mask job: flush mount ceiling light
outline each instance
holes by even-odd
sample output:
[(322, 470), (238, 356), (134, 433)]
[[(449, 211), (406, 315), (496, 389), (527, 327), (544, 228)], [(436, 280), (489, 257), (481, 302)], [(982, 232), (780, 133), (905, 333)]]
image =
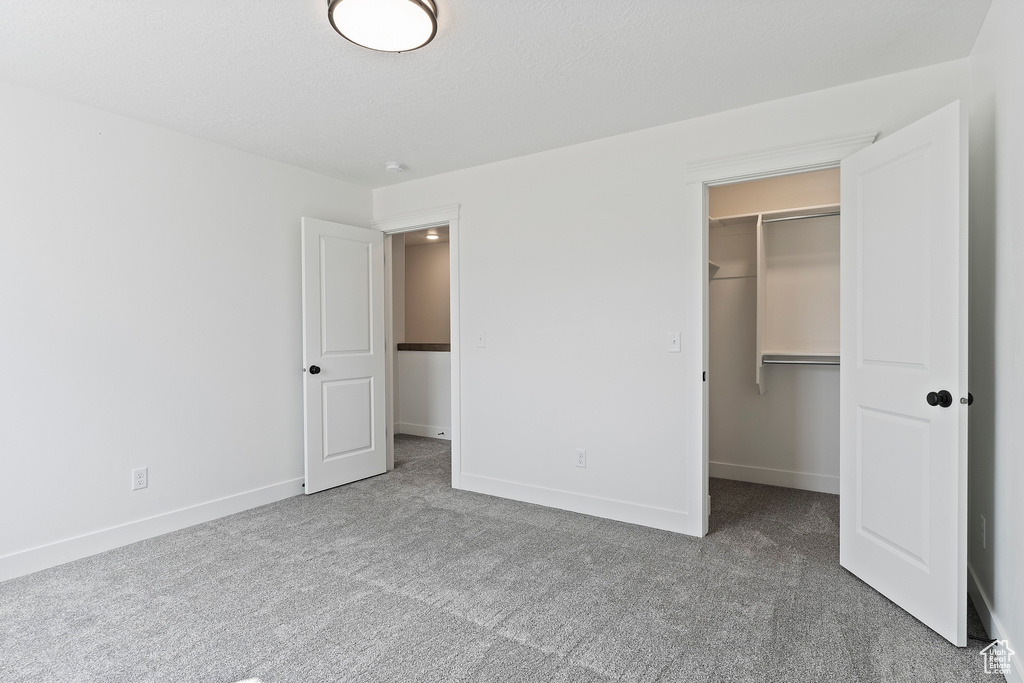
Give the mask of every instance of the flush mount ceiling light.
[(387, 52), (406, 52), (422, 47), (432, 40), (437, 31), (436, 8), (433, 0), (329, 0), (329, 19), (335, 30), (349, 41), (372, 50)]
[(433, 232), (429, 232), (425, 237), (429, 240), (435, 240), (439, 239), (439, 235)]

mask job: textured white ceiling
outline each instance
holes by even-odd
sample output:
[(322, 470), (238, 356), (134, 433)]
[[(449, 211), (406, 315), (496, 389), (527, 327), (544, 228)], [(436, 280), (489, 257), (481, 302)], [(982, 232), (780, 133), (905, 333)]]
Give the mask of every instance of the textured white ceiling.
[[(33, 0), (1, 0), (0, 5), (0, 78), (367, 186), (376, 187), (968, 56), (990, 0), (438, 0), (439, 28), (435, 42), (410, 54), (381, 54), (361, 49), (334, 33), (327, 19), (327, 0), (82, 0), (60, 3)], [(389, 174), (382, 166), (391, 159), (407, 164), (406, 174)]]

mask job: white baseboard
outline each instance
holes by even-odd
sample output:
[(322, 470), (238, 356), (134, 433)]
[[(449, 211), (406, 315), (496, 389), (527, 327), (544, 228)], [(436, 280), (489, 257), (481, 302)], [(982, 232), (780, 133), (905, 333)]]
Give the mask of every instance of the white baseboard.
[(839, 476), (833, 476), (725, 463), (710, 461), (708, 474), (712, 477), (806, 490), (834, 494), (839, 494)]
[(0, 582), (55, 566), (115, 548), (281, 500), (302, 493), (303, 479), (299, 478), (161, 514), (10, 554), (0, 557)]
[(701, 523), (696, 524), (697, 533), (692, 533), (693, 521), (688, 513), (571, 492), (502, 480), (463, 472), (461, 476), (461, 489), (574, 512), (685, 534), (700, 535)]
[(425, 437), (451, 440), (451, 428), (416, 424), (412, 423), (395, 423), (395, 433), (406, 434)]
[(1002, 625), (992, 605), (990, 598), (982, 587), (972, 566), (968, 562), (967, 589), (976, 610), (989, 638), (994, 639), (1007, 639), (1015, 654), (1010, 656), (1011, 664), (1010, 674), (1006, 676), (1007, 683), (1024, 683), (1024, 670), (1022, 662), (1022, 650), (1018, 640), (1010, 636)]
[(984, 627), (992, 639), (997, 637), (992, 633), (996, 630), (994, 627), (994, 617), (990, 601), (987, 595), (978, 581), (973, 567), (968, 562), (967, 589)]

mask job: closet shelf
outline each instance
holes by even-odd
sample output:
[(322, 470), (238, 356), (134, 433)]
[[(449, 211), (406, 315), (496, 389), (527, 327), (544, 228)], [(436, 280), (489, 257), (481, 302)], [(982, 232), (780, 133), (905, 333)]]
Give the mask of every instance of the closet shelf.
[(752, 213), (713, 217), (709, 217), (709, 227), (718, 227), (746, 223), (756, 223), (758, 217), (762, 216), (766, 219), (779, 219), (792, 217), (803, 214), (813, 214), (839, 212), (840, 204), (827, 204), (825, 205), (816, 205)]
[(836, 354), (804, 353), (785, 353), (766, 353), (762, 354), (762, 365), (823, 365), (838, 366), (840, 363), (840, 356)]
[(397, 344), (397, 351), (415, 351), (438, 352), (450, 352), (450, 343), (418, 343), (404, 342)]
[(709, 279), (714, 277), (721, 267), (718, 263), (709, 259), (708, 264)]

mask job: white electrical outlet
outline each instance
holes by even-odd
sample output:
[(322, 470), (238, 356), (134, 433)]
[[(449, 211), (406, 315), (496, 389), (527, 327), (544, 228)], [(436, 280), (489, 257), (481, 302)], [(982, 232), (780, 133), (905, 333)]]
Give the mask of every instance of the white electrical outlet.
[(576, 449), (576, 467), (586, 468), (587, 464), (587, 453), (585, 449)]
[(981, 515), (981, 537), (983, 549), (987, 548), (986, 531), (986, 519), (984, 515)]
[(486, 348), (486, 337), (484, 332), (477, 333), (476, 346), (478, 348)]
[(143, 489), (148, 487), (148, 468), (145, 467), (132, 470), (132, 490), (136, 490)]

